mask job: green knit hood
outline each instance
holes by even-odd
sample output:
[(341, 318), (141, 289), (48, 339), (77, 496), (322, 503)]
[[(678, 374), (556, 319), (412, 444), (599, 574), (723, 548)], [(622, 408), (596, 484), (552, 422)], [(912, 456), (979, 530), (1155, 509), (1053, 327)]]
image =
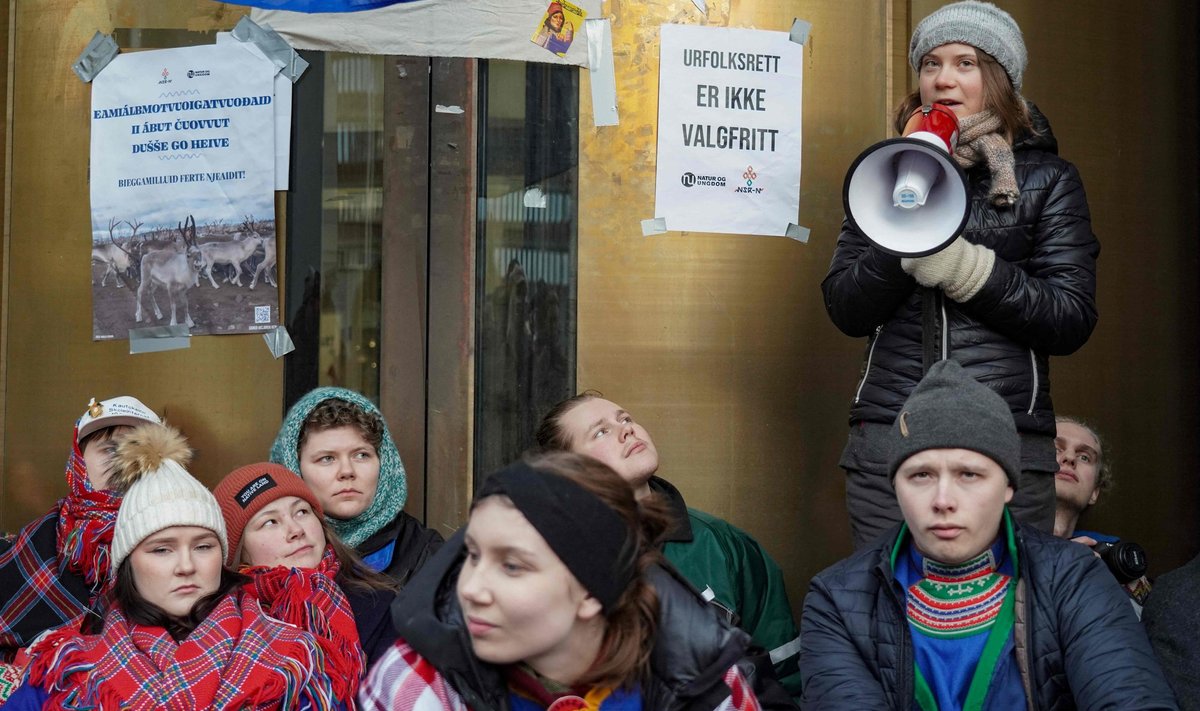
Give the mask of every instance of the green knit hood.
[[(329, 517), (328, 521), (342, 540), (351, 547), (356, 547), (387, 525), (405, 505), (407, 494), (406, 473), (398, 451), (384, 419), (383, 438), (379, 447), (380, 471), (376, 494), (369, 507), (356, 517), (346, 520)], [(303, 422), (310, 413), (323, 402), (330, 399), (344, 400), (374, 414), (383, 420), (382, 414), (375, 404), (359, 393), (340, 387), (320, 387), (309, 392), (294, 404), (284, 419), (269, 456), (270, 461), (284, 466), (299, 475), (300, 467), (298, 452), (298, 442)]]

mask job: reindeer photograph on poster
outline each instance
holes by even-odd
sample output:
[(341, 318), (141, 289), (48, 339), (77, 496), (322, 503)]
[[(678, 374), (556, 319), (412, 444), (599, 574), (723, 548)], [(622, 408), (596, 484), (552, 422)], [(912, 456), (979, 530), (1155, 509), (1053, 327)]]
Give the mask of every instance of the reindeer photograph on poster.
[(251, 333), (270, 330), (279, 324), (274, 203), (274, 132), (273, 101), (275, 65), (237, 43), (120, 54), (94, 79), (92, 92), (91, 199), (91, 269), (93, 340), (126, 339), (130, 330), (154, 326), (186, 326), (191, 335)]

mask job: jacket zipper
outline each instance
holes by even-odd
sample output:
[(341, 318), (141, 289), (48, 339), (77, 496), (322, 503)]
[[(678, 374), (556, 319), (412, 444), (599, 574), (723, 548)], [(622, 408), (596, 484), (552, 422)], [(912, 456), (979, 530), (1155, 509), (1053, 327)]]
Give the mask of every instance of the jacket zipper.
[(1029, 406), (1027, 413), (1029, 415), (1033, 414), (1039, 387), (1039, 381), (1037, 369), (1036, 357), (1033, 349), (1031, 347), (1029, 351), (1031, 362), (1032, 379), (1033, 385)]
[(879, 339), (879, 336), (883, 328), (883, 324), (879, 324), (876, 328), (869, 350), (862, 378), (857, 388), (853, 402), (856, 404), (860, 401), (861, 392), (868, 378), (875, 348)]
[(945, 360), (949, 358), (949, 340), (948, 336), (949, 330), (948, 319), (945, 305), (944, 294), (938, 291), (938, 302), (942, 320), (941, 329), (941, 359)]

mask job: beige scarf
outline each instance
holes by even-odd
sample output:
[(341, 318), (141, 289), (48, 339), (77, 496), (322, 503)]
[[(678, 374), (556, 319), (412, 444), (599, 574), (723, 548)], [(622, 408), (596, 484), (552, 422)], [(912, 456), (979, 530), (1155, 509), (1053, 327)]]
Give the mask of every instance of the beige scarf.
[(1014, 157), (1011, 145), (1001, 131), (1003, 126), (999, 117), (988, 109), (959, 120), (960, 135), (954, 159), (964, 168), (970, 168), (983, 160), (987, 165), (991, 175), (991, 186), (988, 199), (997, 207), (1012, 207), (1019, 196), (1014, 169)]

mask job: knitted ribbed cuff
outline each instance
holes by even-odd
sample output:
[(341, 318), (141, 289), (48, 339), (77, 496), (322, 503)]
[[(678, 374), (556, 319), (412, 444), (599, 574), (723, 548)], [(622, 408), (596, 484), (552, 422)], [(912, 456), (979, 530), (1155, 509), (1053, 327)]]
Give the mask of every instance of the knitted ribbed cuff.
[(980, 291), (990, 276), (995, 264), (995, 254), (993, 250), (981, 245), (969, 243), (963, 241), (966, 248), (962, 252), (962, 258), (954, 276), (944, 287), (944, 293), (953, 300), (960, 303), (966, 302)]

